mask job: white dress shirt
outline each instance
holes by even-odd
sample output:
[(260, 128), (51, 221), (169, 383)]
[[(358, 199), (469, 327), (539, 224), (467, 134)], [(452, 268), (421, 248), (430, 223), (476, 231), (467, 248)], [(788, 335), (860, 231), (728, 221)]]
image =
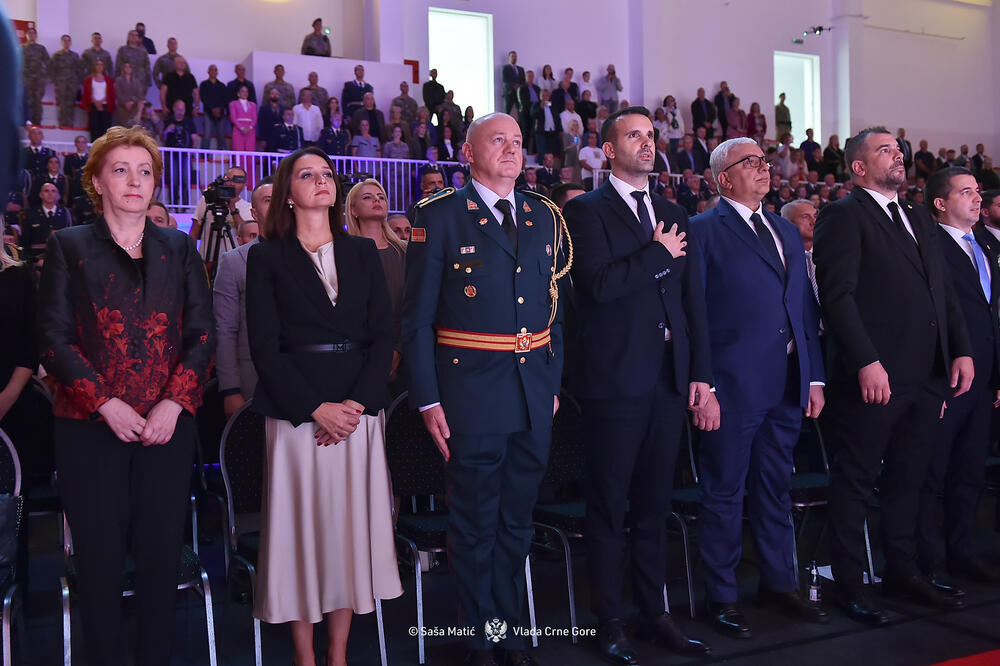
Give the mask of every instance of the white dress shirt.
[(880, 193), (867, 188), (862, 188), (873, 197), (873, 198), (889, 217), (892, 218), (892, 214), (888, 208), (888, 205), (891, 201), (896, 203), (905, 228), (910, 235), (917, 242), (913, 228), (905, 212), (904, 206), (900, 205), (898, 201), (898, 195), (894, 194), (891, 199), (886, 197)]
[[(939, 224), (940, 227), (949, 234), (969, 258), (978, 274), (978, 267), (977, 267), (971, 243), (962, 237), (967, 233), (972, 233), (944, 224)], [(988, 275), (992, 279), (992, 272), (988, 258), (985, 262)]]
[(310, 105), (308, 109), (302, 104), (297, 104), (293, 107), (294, 119), (294, 124), (303, 129), (303, 141), (313, 142), (317, 141), (323, 128), (323, 122), (320, 108), (314, 105)]

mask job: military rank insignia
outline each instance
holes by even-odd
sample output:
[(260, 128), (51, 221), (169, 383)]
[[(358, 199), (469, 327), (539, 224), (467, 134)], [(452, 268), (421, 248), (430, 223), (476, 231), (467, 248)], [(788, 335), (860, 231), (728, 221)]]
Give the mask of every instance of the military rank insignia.
[(460, 248), (460, 254), (475, 254), (476, 250), (475, 246), (464, 246)]
[(471, 200), (467, 200), (467, 210), (471, 211), (478, 210), (478, 206), (475, 202)]
[(524, 202), (522, 207), (524, 212), (527, 213), (531, 212), (531, 209), (527, 202)]
[(410, 242), (425, 242), (426, 238), (426, 232), (425, 228), (417, 227), (413, 227), (411, 230)]
[(481, 218), (479, 221), (479, 225), (483, 226), (487, 224), (488, 220), (487, 218)]
[(472, 298), (476, 296), (477, 292), (475, 286), (471, 285), (467, 285), (464, 289), (464, 293), (468, 298)]

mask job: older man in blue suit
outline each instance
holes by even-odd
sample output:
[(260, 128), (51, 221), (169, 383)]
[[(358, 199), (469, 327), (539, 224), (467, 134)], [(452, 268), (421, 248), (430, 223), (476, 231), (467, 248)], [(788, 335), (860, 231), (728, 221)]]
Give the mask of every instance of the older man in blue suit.
[(700, 524), (702, 557), (706, 567), (708, 616), (714, 628), (731, 637), (750, 638), (753, 633), (738, 606), (736, 568), (741, 556), (743, 505), (746, 500), (761, 573), (759, 597), (796, 619), (824, 622), (828, 619), (824, 610), (800, 598), (793, 556), (794, 533), (790, 515), (790, 484), (793, 454), (803, 415), (816, 418), (824, 405), (823, 385), (825, 380), (818, 334), (819, 311), (807, 275), (803, 243), (796, 227), (787, 220), (764, 210), (761, 201), (769, 189), (769, 166), (760, 148), (749, 138), (736, 138), (718, 145), (709, 161), (723, 199), (718, 206), (691, 220), (691, 233), (702, 256), (713, 370), (714, 408), (721, 410), (721, 428), (702, 434), (700, 455), (703, 498)]

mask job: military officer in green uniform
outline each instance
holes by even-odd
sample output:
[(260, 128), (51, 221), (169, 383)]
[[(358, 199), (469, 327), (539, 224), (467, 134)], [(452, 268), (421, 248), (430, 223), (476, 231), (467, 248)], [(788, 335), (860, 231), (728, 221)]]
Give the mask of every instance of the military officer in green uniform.
[(107, 75), (111, 76), (113, 69), (113, 64), (111, 54), (102, 47), (103, 39), (101, 33), (95, 31), (92, 35), (92, 46), (81, 53), (81, 59), (83, 67), (83, 78), (94, 73), (95, 63), (99, 60), (104, 62), (104, 70)]
[[(460, 624), (475, 634), (467, 637), (473, 664), (495, 664), (495, 642), (508, 663), (531, 664), (522, 639), (511, 628), (525, 626), (520, 617), (525, 588), (524, 565), (533, 532), (531, 514), (548, 459), (553, 414), (558, 407), (563, 347), (558, 281), (568, 268), (558, 260), (560, 243), (571, 243), (557, 208), (541, 195), (512, 189), (522, 166), (522, 136), (517, 122), (508, 115), (494, 112), (471, 123), (463, 150), (471, 167), (471, 179), (460, 191), (448, 188), (418, 203), (408, 249), (403, 328), (404, 352), (412, 371), (410, 398), (446, 461), (449, 515), (448, 556), (457, 587)], [(485, 627), (509, 627), (504, 637)]]
[(132, 78), (141, 83), (144, 90), (148, 89), (152, 82), (149, 54), (142, 42), (141, 38), (135, 29), (128, 32), (128, 43), (120, 47), (116, 55), (115, 70), (115, 77), (122, 76), (125, 62), (129, 62), (132, 66)]
[(58, 124), (62, 127), (73, 127), (76, 98), (84, 77), (82, 61), (79, 55), (71, 49), (72, 39), (67, 33), (61, 36), (62, 49), (52, 55), (51, 66), (51, 77), (54, 85), (58, 115)]
[(32, 124), (37, 125), (41, 124), (42, 112), (42, 100), (49, 77), (50, 56), (45, 47), (37, 42), (37, 32), (35, 28), (28, 28), (27, 33), (27, 42), (23, 47), (23, 77), (29, 108), (29, 119)]

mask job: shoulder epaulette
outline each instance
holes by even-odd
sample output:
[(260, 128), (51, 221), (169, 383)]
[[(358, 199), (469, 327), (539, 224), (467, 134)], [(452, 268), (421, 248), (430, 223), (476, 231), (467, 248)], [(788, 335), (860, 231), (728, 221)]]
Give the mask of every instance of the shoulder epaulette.
[(447, 187), (420, 200), (416, 205), (419, 209), (433, 202), (442, 199), (456, 192), (455, 187)]
[(552, 200), (546, 196), (535, 190), (524, 189), (519, 191), (524, 195), (528, 195), (540, 200), (550, 206), (556, 206)]

